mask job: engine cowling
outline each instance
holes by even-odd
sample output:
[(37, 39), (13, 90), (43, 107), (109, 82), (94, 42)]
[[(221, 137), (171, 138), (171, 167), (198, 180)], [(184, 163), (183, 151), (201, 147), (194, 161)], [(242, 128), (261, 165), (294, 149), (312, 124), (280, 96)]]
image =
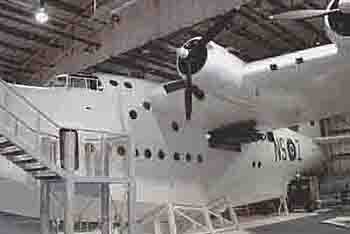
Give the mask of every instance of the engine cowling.
[(339, 48), (341, 53), (346, 52), (348, 55), (350, 52), (350, 0), (332, 0), (329, 4), (327, 8), (328, 10), (335, 9), (340, 9), (340, 11), (329, 15), (325, 16), (325, 21), (326, 31), (329, 37), (333, 43), (337, 44), (338, 48)]
[[(245, 63), (237, 57), (232, 54), (226, 49), (213, 42), (209, 42), (206, 46), (198, 50), (192, 51), (191, 50), (197, 42), (202, 38), (196, 37), (185, 43), (183, 47), (188, 50), (191, 63), (191, 71), (194, 85), (196, 85), (206, 92), (217, 92), (229, 88), (232, 93), (235, 89), (238, 91), (242, 83), (242, 68)], [(186, 61), (178, 55), (177, 64), (178, 73), (184, 78), (186, 77)]]

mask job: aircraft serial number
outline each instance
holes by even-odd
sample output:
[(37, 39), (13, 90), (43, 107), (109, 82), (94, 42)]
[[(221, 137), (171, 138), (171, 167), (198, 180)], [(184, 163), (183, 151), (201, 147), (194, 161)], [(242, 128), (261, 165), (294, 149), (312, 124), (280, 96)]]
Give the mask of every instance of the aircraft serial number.
[(287, 161), (288, 160), (292, 162), (296, 160), (300, 161), (302, 160), (301, 155), (301, 149), (299, 140), (290, 138), (277, 137), (274, 142), (274, 144), (275, 162), (283, 161)]

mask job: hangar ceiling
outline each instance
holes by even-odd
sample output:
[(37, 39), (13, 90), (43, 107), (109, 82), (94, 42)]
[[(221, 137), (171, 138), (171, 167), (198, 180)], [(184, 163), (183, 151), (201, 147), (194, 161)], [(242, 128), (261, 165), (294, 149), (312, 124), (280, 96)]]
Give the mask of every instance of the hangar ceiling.
[[(110, 11), (115, 7), (115, 0), (97, 0), (98, 11), (94, 12), (90, 1), (82, 0), (47, 0), (47, 7), (50, 14), (50, 20), (48, 24), (40, 25), (34, 22), (33, 13), (37, 7), (37, 1), (27, 0), (9, 0), (0, 2), (0, 72), (5, 79), (20, 83), (37, 83), (46, 81), (49, 77), (33, 77), (39, 70), (54, 67), (54, 60), (49, 59), (51, 54), (58, 54), (74, 43), (88, 45), (86, 53), (99, 47), (99, 41), (95, 41), (91, 36), (111, 23)], [(216, 37), (216, 42), (228, 48), (231, 52), (247, 62), (278, 55), (319, 45), (330, 43), (324, 32), (322, 19), (295, 22), (291, 21), (277, 22), (268, 20), (268, 16), (274, 13), (279, 13), (290, 9), (311, 8), (325, 8), (328, 2), (327, 0), (252, 0), (247, 4), (243, 5), (228, 24), (227, 28)], [(214, 23), (219, 17), (214, 17), (188, 27), (181, 29), (166, 36), (152, 40), (142, 46), (113, 57), (88, 68), (85, 72), (104, 72), (128, 75), (163, 82), (179, 78), (176, 72), (176, 59), (174, 51), (169, 48), (180, 47), (187, 39), (204, 34)]]

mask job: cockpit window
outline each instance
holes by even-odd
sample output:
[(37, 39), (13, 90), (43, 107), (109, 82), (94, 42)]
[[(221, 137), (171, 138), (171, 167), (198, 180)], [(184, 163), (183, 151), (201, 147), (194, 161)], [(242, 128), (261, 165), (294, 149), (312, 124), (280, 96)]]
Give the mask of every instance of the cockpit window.
[(60, 77), (56, 78), (52, 83), (51, 81), (51, 86), (56, 87), (65, 87), (66, 85), (66, 77)]
[(78, 88), (86, 88), (86, 80), (81, 78), (75, 78), (71, 77), (69, 81), (70, 81), (69, 83), (69, 87)]
[(97, 80), (93, 80), (89, 79), (88, 81), (87, 79), (87, 85), (88, 89), (91, 89), (96, 90), (98, 85), (97, 84)]
[(55, 81), (50, 82), (50, 86), (55, 87), (65, 87), (76, 88), (94, 90), (98, 91), (102, 91), (103, 90), (103, 86), (101, 82), (97, 77), (89, 76), (72, 75), (70, 76), (63, 76), (57, 77)]

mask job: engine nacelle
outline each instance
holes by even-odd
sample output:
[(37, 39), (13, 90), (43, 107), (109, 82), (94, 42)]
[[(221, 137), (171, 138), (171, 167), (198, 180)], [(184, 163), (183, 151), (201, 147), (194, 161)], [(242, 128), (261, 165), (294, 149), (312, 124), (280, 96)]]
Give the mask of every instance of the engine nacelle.
[(330, 9), (340, 9), (340, 11), (329, 15), (325, 16), (325, 21), (326, 31), (331, 41), (336, 44), (339, 49), (341, 53), (350, 54), (350, 0), (332, 0), (326, 9), (332, 10)]
[[(231, 92), (237, 89), (237, 95), (242, 83), (242, 73), (244, 62), (237, 57), (233, 55), (226, 49), (213, 42), (209, 42), (205, 47), (195, 51), (191, 51), (191, 48), (201, 39), (199, 36), (188, 41), (183, 47), (188, 50), (191, 63), (191, 72), (194, 84), (196, 85), (206, 92), (220, 92), (229, 88)], [(177, 61), (177, 68), (180, 75), (184, 78), (186, 77), (187, 67), (186, 60), (178, 56)]]

